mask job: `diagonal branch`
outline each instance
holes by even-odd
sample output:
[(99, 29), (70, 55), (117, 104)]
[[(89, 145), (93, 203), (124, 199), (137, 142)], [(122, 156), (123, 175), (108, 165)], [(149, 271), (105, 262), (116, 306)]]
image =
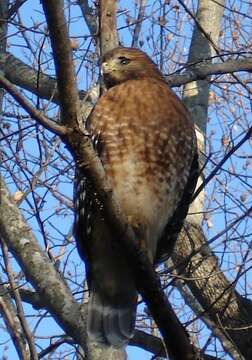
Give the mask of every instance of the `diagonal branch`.
[(59, 125), (55, 122), (46, 117), (43, 113), (39, 111), (30, 104), (26, 99), (18, 90), (14, 85), (3, 76), (0, 73), (0, 84), (7, 92), (11, 94), (20, 105), (28, 112), (31, 117), (35, 119), (38, 123), (42, 125), (47, 129), (58, 135), (64, 136), (67, 132), (67, 128), (63, 126)]
[(22, 327), (16, 313), (16, 310), (13, 304), (10, 296), (3, 285), (1, 285), (2, 280), (0, 277), (0, 312), (1, 316), (5, 323), (11, 337), (14, 345), (19, 356), (21, 358), (25, 360), (30, 360), (30, 355), (25, 336), (24, 336)]
[(0, 214), (0, 232), (1, 236), (25, 273), (26, 277), (31, 283), (46, 304), (48, 309), (51, 313), (59, 325), (63, 328), (65, 332), (70, 334), (78, 344), (85, 348), (85, 321), (81, 314), (79, 306), (75, 300), (66, 284), (62, 279), (60, 275), (56, 270), (51, 261), (47, 258), (42, 250), (39, 246), (31, 231), (28, 227), (25, 220), (13, 201), (2, 179), (0, 177), (0, 193), (1, 197)]
[(202, 191), (203, 191), (206, 186), (214, 177), (226, 162), (243, 144), (251, 138), (252, 132), (252, 127), (250, 127), (247, 131), (242, 139), (235, 145), (230, 149), (222, 159), (215, 167), (212, 172), (208, 175), (202, 183), (197, 189), (194, 194), (192, 198), (192, 201), (194, 201), (201, 192)]
[(35, 346), (34, 339), (30, 330), (26, 319), (24, 313), (20, 295), (18, 290), (16, 286), (12, 270), (11, 269), (9, 261), (8, 249), (4, 241), (2, 241), (1, 246), (6, 270), (10, 285), (12, 289), (14, 297), (17, 310), (17, 316), (19, 320), (25, 337), (29, 348), (30, 354), (32, 360), (38, 360), (37, 352)]
[[(14, 84), (18, 86), (33, 93), (41, 98), (46, 99), (55, 103), (59, 103), (56, 79), (40, 71), (40, 72), (37, 71), (32, 67), (26, 64), (11, 53), (6, 52), (3, 56), (5, 61), (4, 72), (7, 79)], [(79, 98), (82, 99), (87, 95), (85, 91), (81, 90), (79, 92)], [(39, 87), (38, 84), (38, 77), (39, 79)]]
[(98, 33), (98, 18), (93, 9), (89, 6), (88, 1), (89, 0), (77, 0), (77, 4), (80, 6), (82, 13), (83, 17), (85, 20), (90, 33), (95, 39), (95, 41)]
[[(233, 351), (236, 351), (246, 359), (251, 359), (252, 349), (249, 345), (252, 340), (251, 322), (252, 316), (252, 306), (250, 301), (242, 297), (238, 292), (234, 290), (234, 286), (228, 280), (220, 269), (217, 258), (208, 246), (202, 230), (198, 226), (191, 224), (185, 224), (184, 231), (181, 232), (172, 255), (172, 259), (178, 271), (183, 277), (186, 283), (197, 300), (201, 305), (219, 332), (223, 332), (223, 336), (218, 338), (222, 341), (226, 336), (233, 345)], [(197, 253), (192, 257), (195, 249), (202, 249)]]
[(16, 1), (15, 1), (8, 11), (8, 18), (10, 18), (17, 13), (17, 12), (20, 8), (27, 0), (18, 0)]

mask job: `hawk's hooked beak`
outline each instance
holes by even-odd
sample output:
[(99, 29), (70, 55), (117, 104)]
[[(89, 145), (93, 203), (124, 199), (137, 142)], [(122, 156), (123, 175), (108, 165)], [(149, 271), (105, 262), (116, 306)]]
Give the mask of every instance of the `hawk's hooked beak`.
[(103, 62), (101, 66), (101, 74), (103, 75), (111, 72), (116, 70), (116, 62), (114, 61), (110, 61), (108, 62)]
[(101, 69), (101, 74), (102, 76), (108, 72), (108, 63), (104, 62), (103, 64), (102, 62)]

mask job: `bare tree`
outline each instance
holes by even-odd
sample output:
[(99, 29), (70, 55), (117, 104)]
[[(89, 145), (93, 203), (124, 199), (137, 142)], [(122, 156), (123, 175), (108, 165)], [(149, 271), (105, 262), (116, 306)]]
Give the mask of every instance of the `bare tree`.
[[(78, 256), (72, 232), (73, 212), (72, 195), (75, 161), (90, 164), (90, 176), (105, 207), (108, 220), (116, 229), (126, 229), (123, 243), (133, 260), (140, 298), (136, 332), (131, 344), (150, 352), (155, 358), (171, 356), (176, 359), (217, 358), (252, 359), (252, 323), (251, 280), (249, 273), (251, 266), (251, 87), (251, 3), (241, 0), (234, 3), (228, 0), (171, 1), (161, 0), (156, 2), (140, 1), (126, 3), (108, 0), (92, 3), (86, 0), (70, 1), (56, 1), (4, 0), (0, 2), (0, 51), (1, 161), (0, 226), (1, 254), (0, 303), (1, 327), (4, 331), (0, 340), (3, 345), (3, 354), (13, 354), (14, 348), (20, 359), (59, 358), (124, 359), (124, 352), (110, 347), (90, 348), (86, 333), (85, 310), (88, 296), (83, 265)], [(99, 59), (101, 54), (119, 44), (141, 48), (149, 54), (167, 77), (167, 83), (177, 91), (190, 111), (195, 122), (202, 171), (187, 220), (180, 234), (171, 259), (157, 269), (162, 287), (154, 271), (135, 243), (135, 236), (113, 198), (113, 193), (106, 181), (101, 163), (83, 126), (83, 122), (93, 107), (99, 94)], [(149, 310), (144, 306), (142, 300), (148, 304)], [(145, 352), (143, 358), (149, 358)]]

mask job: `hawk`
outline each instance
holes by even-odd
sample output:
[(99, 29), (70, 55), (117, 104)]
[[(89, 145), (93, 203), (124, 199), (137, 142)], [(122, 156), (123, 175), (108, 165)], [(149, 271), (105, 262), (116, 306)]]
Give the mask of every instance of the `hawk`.
[[(114, 195), (122, 211), (135, 232), (141, 246), (145, 249), (152, 263), (156, 264), (168, 258), (188, 210), (191, 196), (195, 188), (197, 177), (197, 155), (196, 138), (193, 123), (187, 110), (180, 100), (169, 88), (162, 74), (148, 56), (142, 51), (132, 48), (119, 47), (106, 53), (102, 60), (102, 74), (107, 91), (101, 96), (87, 120), (86, 126), (94, 141), (95, 146), (113, 190)], [(77, 182), (75, 194), (76, 215), (75, 224), (75, 233), (79, 253), (85, 262), (90, 294), (88, 310), (88, 331), (91, 341), (107, 343), (119, 348), (125, 346), (133, 335), (135, 325), (137, 293), (130, 262), (111, 228), (107, 225), (103, 209), (83, 168), (77, 171)]]

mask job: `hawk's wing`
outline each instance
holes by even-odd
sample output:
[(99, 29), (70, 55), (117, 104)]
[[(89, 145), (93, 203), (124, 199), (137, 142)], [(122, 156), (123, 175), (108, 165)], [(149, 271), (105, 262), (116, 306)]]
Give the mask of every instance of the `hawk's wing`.
[(119, 348), (125, 346), (133, 335), (135, 324), (137, 297), (136, 289), (133, 275), (123, 252), (113, 235), (114, 235), (105, 223), (102, 211), (102, 207), (97, 198), (90, 182), (86, 176), (85, 171), (77, 169), (75, 183), (75, 234), (78, 250), (80, 255), (85, 262), (90, 296), (88, 307), (88, 333), (91, 341), (100, 342), (111, 344)]
[(184, 191), (181, 199), (174, 214), (164, 229), (163, 234), (159, 241), (157, 245), (157, 249), (155, 263), (157, 264), (166, 261), (170, 256), (179, 234), (182, 228), (184, 222), (187, 215), (193, 193), (194, 193), (198, 178), (199, 171), (199, 167), (197, 149), (195, 149), (195, 155), (193, 159), (188, 180)]

